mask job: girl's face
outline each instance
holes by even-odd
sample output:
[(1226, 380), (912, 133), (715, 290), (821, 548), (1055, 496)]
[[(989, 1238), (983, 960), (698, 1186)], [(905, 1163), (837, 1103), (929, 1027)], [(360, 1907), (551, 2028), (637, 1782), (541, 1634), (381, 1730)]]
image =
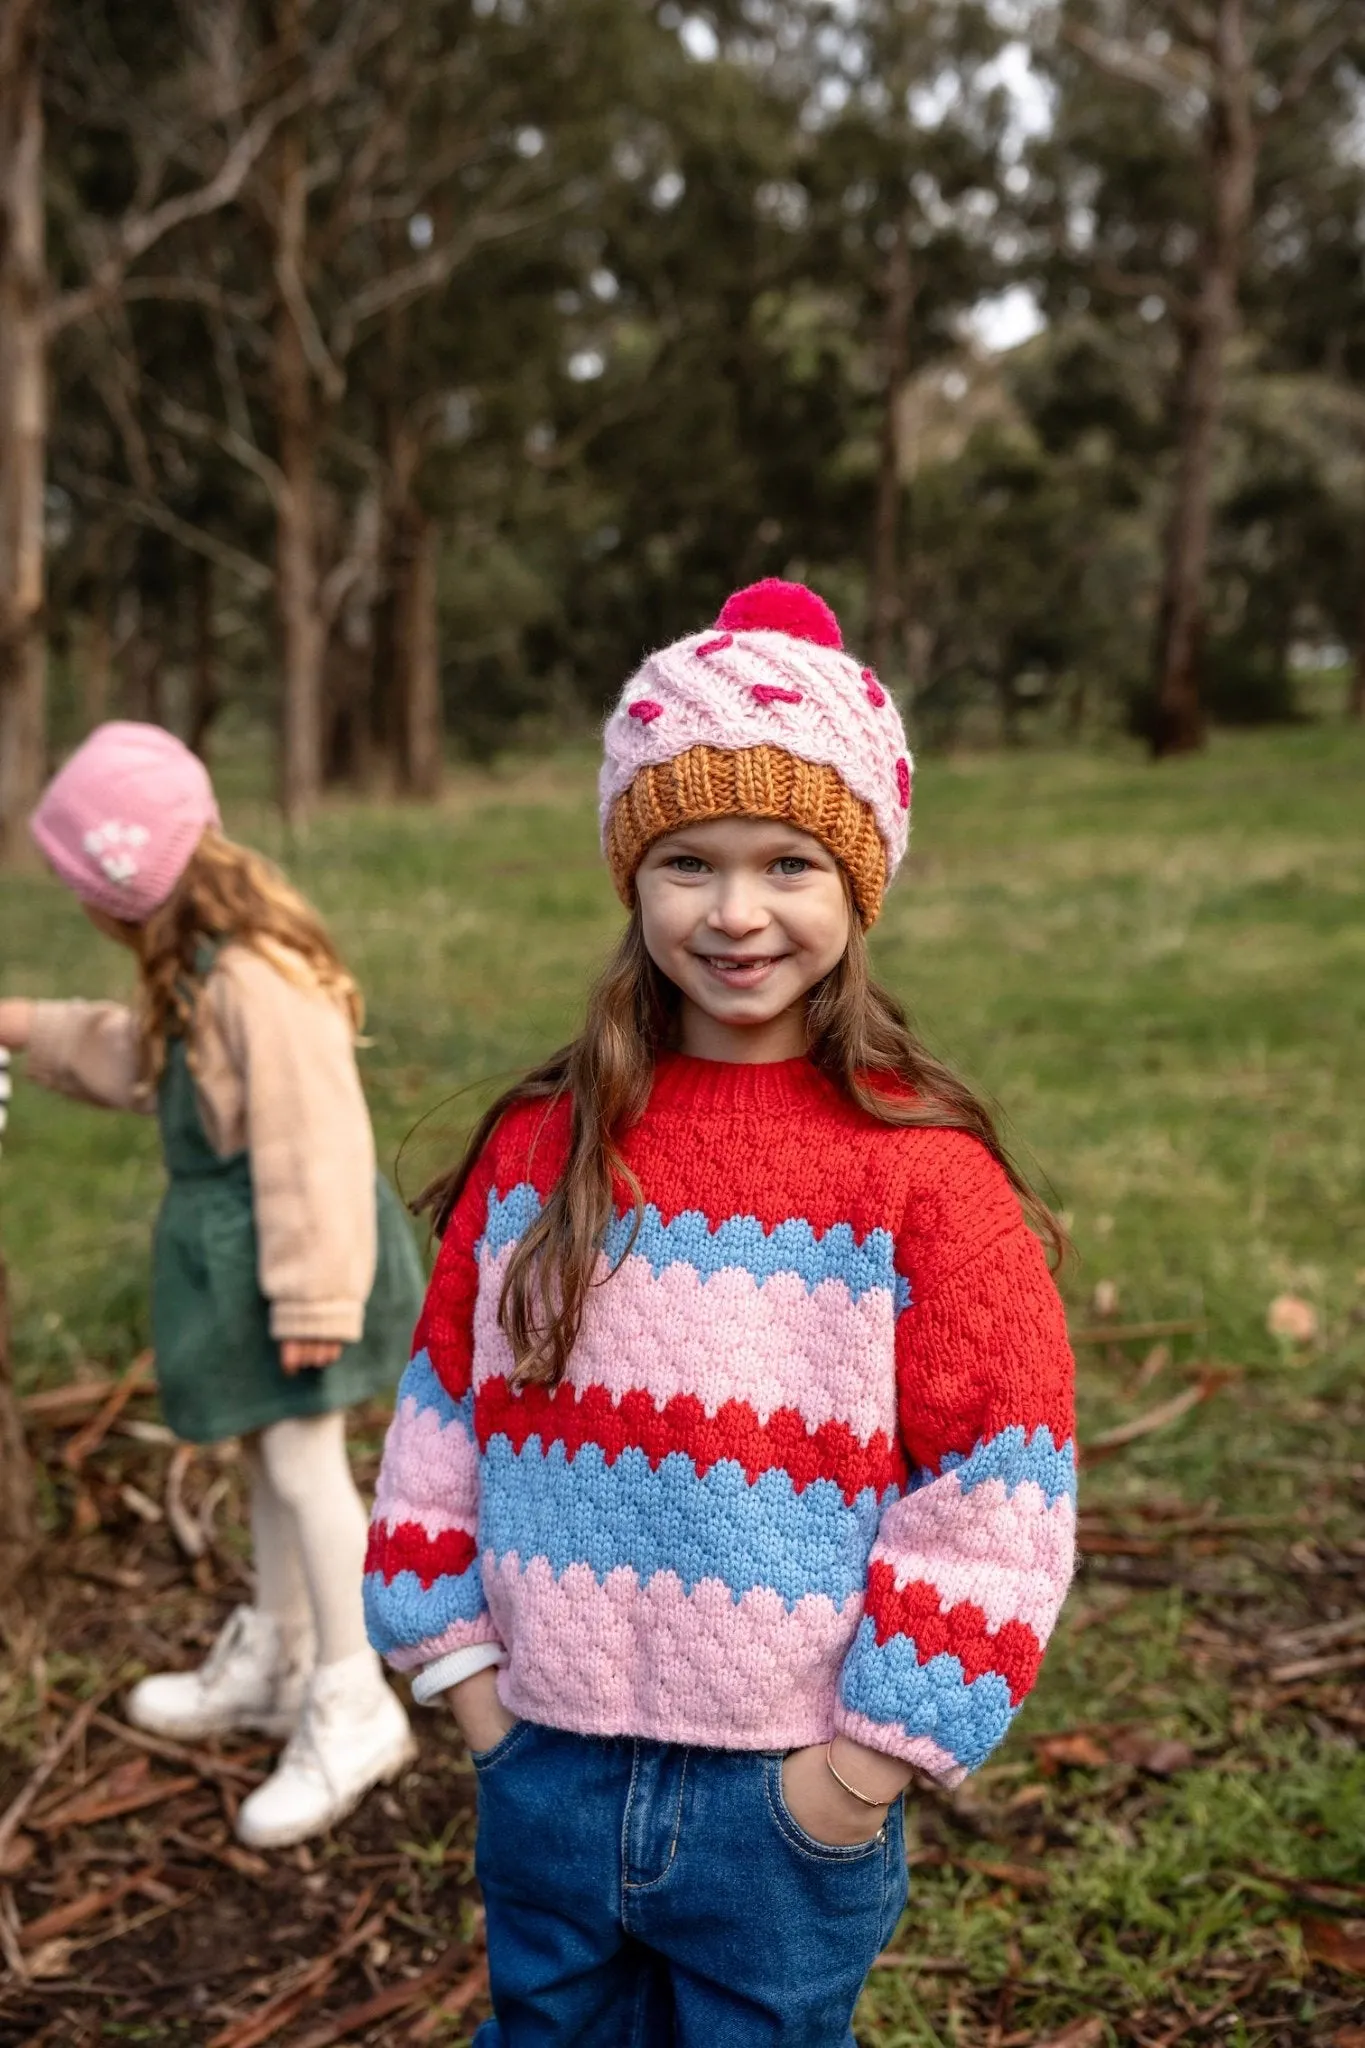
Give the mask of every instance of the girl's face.
[(683, 994), (681, 1050), (703, 1057), (748, 1063), (797, 1056), (806, 1050), (806, 994), (836, 966), (848, 945), (851, 912), (843, 875), (833, 855), (815, 838), (780, 821), (729, 817), (686, 826), (652, 844), (637, 873), (636, 888), (646, 948), (655, 964)]

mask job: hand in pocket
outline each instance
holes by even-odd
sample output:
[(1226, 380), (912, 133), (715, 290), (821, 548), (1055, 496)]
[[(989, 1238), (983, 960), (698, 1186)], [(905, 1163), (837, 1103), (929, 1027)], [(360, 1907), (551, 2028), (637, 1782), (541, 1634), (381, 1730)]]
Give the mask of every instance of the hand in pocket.
[(825, 1745), (821, 1744), (789, 1752), (782, 1763), (782, 1793), (789, 1815), (805, 1833), (826, 1846), (849, 1847), (867, 1843), (879, 1833), (886, 1817), (887, 1806), (870, 1807), (843, 1789), (828, 1768)]

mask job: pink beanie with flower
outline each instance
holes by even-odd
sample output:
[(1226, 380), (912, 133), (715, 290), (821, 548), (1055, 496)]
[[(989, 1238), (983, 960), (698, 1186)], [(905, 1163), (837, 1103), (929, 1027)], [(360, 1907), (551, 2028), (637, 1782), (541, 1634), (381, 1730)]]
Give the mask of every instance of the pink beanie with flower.
[(145, 923), (168, 898), (189, 862), (206, 827), (221, 823), (209, 776), (200, 760), (162, 726), (117, 720), (96, 728), (51, 781), (29, 823), (34, 839), (52, 868), (83, 904), (134, 924)]
[(844, 650), (839, 623), (825, 602), (803, 585), (768, 578), (731, 595), (712, 629), (686, 637), (649, 656), (627, 685), (606, 727), (599, 795), (603, 844), (619, 893), (629, 905), (638, 864), (653, 841), (685, 825), (728, 814), (781, 818), (818, 838), (839, 859), (849, 876), (863, 924), (871, 925), (907, 846), (913, 767), (898, 710), (873, 672)]

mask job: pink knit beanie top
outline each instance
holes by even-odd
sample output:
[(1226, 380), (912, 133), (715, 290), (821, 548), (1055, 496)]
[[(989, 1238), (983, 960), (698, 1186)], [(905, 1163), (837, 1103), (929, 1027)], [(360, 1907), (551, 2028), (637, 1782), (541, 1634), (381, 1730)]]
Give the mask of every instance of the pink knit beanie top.
[(201, 761), (166, 729), (150, 724), (115, 721), (96, 728), (52, 779), (29, 823), (34, 839), (50, 865), (83, 904), (134, 924), (145, 923), (168, 898), (189, 862), (206, 827), (221, 822), (209, 777)]
[(897, 709), (873, 671), (845, 650), (838, 621), (823, 600), (803, 585), (768, 579), (732, 594), (712, 628), (686, 637), (650, 655), (631, 678), (605, 728), (605, 756), (599, 783), (602, 841), (621, 896), (630, 903), (635, 870), (652, 840), (691, 823), (723, 815), (773, 816), (796, 824), (826, 844), (848, 871), (863, 922), (870, 925), (907, 847), (913, 765)]

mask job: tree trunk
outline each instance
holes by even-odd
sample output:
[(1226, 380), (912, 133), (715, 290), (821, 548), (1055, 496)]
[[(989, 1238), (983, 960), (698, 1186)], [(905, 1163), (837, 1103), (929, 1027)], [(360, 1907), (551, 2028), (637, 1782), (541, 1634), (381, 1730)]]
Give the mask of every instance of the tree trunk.
[(93, 589), (83, 637), (81, 689), (84, 728), (87, 734), (107, 719), (112, 675), (112, 656), (108, 590), (102, 578)]
[(395, 598), (395, 669), (393, 682), (401, 739), (399, 765), (400, 785), (407, 794), (433, 801), (439, 794), (443, 769), (438, 626), (437, 622), (439, 530), (418, 505), (409, 505), (402, 527), (404, 560)]
[[(316, 802), (322, 778), (323, 671), (326, 637), (321, 611), (317, 523), (317, 423), (311, 372), (291, 300), (291, 289), (302, 290), (306, 272), (308, 192), (306, 136), (301, 115), (282, 125), (277, 146), (275, 269), (280, 296), (276, 317), (272, 368), (281, 475), (276, 510), (276, 574), (281, 663), (281, 735), (280, 802), (288, 823), (301, 825)], [(298, 63), (302, 51), (302, 0), (278, 0), (276, 11), (279, 57), (287, 69)]]
[(881, 674), (888, 669), (895, 629), (903, 607), (899, 584), (897, 539), (902, 486), (899, 440), (899, 410), (908, 364), (912, 288), (907, 221), (896, 222), (887, 258), (883, 334), (883, 382), (879, 469), (874, 527), (869, 649), (873, 667)]
[(1358, 721), (1365, 721), (1365, 564), (1362, 563), (1357, 640), (1346, 708), (1348, 718)]
[(1174, 500), (1167, 526), (1157, 632), (1156, 692), (1151, 748), (1156, 756), (1194, 750), (1205, 744), (1206, 728), (1199, 674), (1211, 511), (1212, 470), (1223, 398), (1226, 347), (1236, 324), (1240, 265), (1253, 198), (1257, 145), (1251, 105), (1252, 81), (1245, 36), (1245, 0), (1218, 0), (1212, 54), (1213, 77), (1206, 134), (1210, 216), (1203, 243), (1200, 286), (1185, 319), (1179, 391), (1179, 456)]
[(214, 579), (212, 562), (205, 556), (197, 555), (194, 564), (193, 601), (193, 651), (188, 728), (188, 745), (202, 759), (207, 760), (210, 734), (222, 706), (213, 622)]
[(44, 318), (46, 291), (43, 191), (43, 125), (40, 72), (43, 0), (9, 0), (0, 13), (0, 860), (13, 857), (22, 845), (26, 819), (40, 790), (45, 767), (44, 530), (43, 507), (46, 430)]
[(34, 1474), (11, 1376), (6, 1275), (3, 1262), (0, 1258), (0, 1597), (11, 1589), (17, 1576), (32, 1555), (37, 1543), (37, 1510)]

